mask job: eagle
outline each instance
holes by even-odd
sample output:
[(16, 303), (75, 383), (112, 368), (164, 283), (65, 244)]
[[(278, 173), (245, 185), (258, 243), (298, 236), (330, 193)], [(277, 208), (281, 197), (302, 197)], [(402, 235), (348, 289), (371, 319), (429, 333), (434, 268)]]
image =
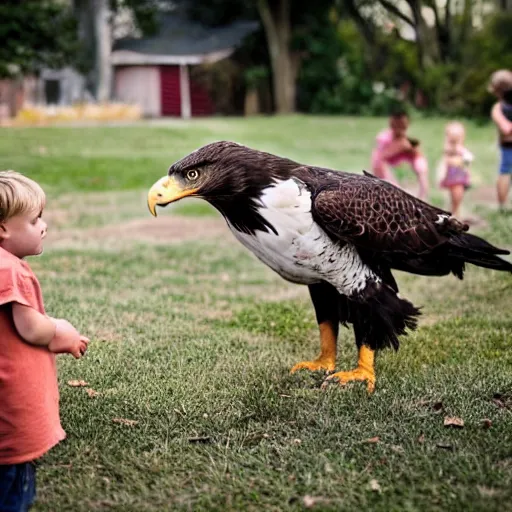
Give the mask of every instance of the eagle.
[[(156, 217), (156, 206), (165, 206), (186, 197), (203, 198), (222, 214), (234, 236), (259, 259), (287, 281), (308, 286), (320, 333), (320, 355), (315, 359), (297, 363), (291, 370), (325, 371), (328, 375), (325, 382), (333, 379), (343, 384), (353, 381), (365, 381), (369, 393), (374, 391), (376, 381), (374, 363), (375, 352), (388, 347), (398, 349), (400, 336), (417, 327), (419, 309), (401, 296), (392, 271), (397, 270), (424, 276), (441, 276), (453, 274), (462, 280), (466, 263), (495, 270), (512, 272), (512, 264), (497, 256), (509, 253), (468, 232), (468, 227), (445, 211), (420, 200), (391, 184), (365, 172), (361, 175), (306, 165), (229, 141), (222, 141), (205, 145), (172, 165), (167, 175), (156, 182), (148, 191), (148, 208)], [(339, 324), (353, 327), (358, 354), (357, 366), (353, 370), (335, 372)]]

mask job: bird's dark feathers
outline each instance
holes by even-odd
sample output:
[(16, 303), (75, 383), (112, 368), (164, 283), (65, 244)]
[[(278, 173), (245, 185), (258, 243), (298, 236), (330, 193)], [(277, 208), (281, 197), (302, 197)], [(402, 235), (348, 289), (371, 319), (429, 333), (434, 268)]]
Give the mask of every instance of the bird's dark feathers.
[(423, 202), (400, 189), (365, 172), (361, 175), (308, 166), (231, 142), (217, 142), (200, 148), (170, 167), (169, 174), (186, 181), (186, 171), (195, 168), (199, 170), (197, 181), (194, 185), (194, 194), (207, 200), (221, 212), (235, 230), (256, 236), (258, 230), (279, 235), (277, 229), (260, 213), (264, 207), (260, 199), (265, 190), (280, 180), (296, 179), (304, 184), (311, 193), (311, 217), (327, 234), (335, 244), (353, 246), (365, 266), (370, 268), (380, 280), (367, 281), (365, 288), (350, 296), (341, 294), (333, 285), (325, 281), (309, 285), (318, 321), (331, 323), (337, 335), (338, 323), (354, 325), (357, 346), (366, 345), (373, 349), (388, 347), (398, 348), (398, 337), (415, 328), (420, 311), (408, 301), (398, 296), (398, 286), (392, 274), (393, 269), (424, 275), (444, 275), (452, 273), (462, 279), (466, 263), (498, 270), (512, 271), (512, 265), (497, 255), (508, 253), (467, 232), (468, 226), (451, 217), (450, 213)]
[(451, 234), (466, 231), (467, 226), (450, 217), (449, 213), (427, 204), (384, 181), (371, 177), (343, 173), (339, 173), (337, 181), (331, 180), (317, 188), (314, 195), (312, 212), (315, 220), (333, 237), (353, 243), (358, 246), (382, 252), (401, 252), (419, 254), (426, 252), (445, 242)]
[(462, 278), (465, 262), (489, 268), (512, 271), (512, 265), (496, 255), (510, 253), (497, 248), (477, 237), (467, 233), (468, 226), (451, 217), (450, 213), (422, 201), (387, 182), (365, 172), (362, 175), (303, 165), (288, 159), (252, 149), (236, 143), (223, 141), (205, 145), (171, 166), (168, 174), (179, 173), (194, 167), (206, 166), (209, 180), (199, 194), (218, 208), (235, 228), (248, 233), (258, 230), (278, 232), (257, 211), (259, 195), (277, 179), (285, 180), (293, 177), (303, 182), (311, 190), (313, 219), (336, 242), (353, 244), (365, 262), (383, 278), (389, 273), (388, 283), (391, 288), (397, 287), (388, 269), (393, 268), (423, 275), (444, 275), (450, 272)]

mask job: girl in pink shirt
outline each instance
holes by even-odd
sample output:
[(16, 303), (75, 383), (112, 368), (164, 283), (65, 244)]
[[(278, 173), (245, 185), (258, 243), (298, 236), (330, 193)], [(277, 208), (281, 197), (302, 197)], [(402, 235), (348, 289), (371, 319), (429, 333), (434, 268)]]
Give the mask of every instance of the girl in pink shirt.
[(390, 182), (396, 186), (399, 186), (392, 169), (403, 162), (409, 163), (416, 174), (419, 185), (418, 197), (423, 200), (426, 200), (428, 193), (428, 162), (419, 149), (419, 142), (413, 139), (407, 137), (407, 131), (409, 124), (409, 117), (405, 111), (397, 111), (390, 116), (389, 121), (389, 129), (383, 131), (379, 133), (376, 139), (376, 146), (372, 154), (372, 170), (374, 175), (380, 178)]
[(42, 217), (45, 200), (44, 192), (37, 183), (13, 171), (0, 172), (0, 511), (27, 511), (35, 499), (35, 471), (33, 461), (40, 457), (65, 437), (59, 418), (59, 398), (55, 357), (56, 353), (70, 353), (79, 359), (86, 351), (89, 340), (83, 336), (66, 320), (49, 318), (45, 312), (39, 282), (26, 262), (25, 257), (41, 254), (47, 226)]

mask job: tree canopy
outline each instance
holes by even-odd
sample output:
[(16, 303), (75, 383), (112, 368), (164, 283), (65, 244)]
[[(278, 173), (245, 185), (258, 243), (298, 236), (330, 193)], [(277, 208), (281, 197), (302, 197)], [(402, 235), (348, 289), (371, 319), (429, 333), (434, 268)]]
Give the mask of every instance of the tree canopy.
[(244, 56), (242, 66), (229, 72), (241, 74), (247, 89), (270, 82), (274, 107), (276, 113), (287, 113), (296, 110), (321, 113), (384, 114), (395, 101), (408, 101), (417, 107), (451, 114), (478, 115), (487, 114), (492, 99), (484, 87), (491, 72), (498, 68), (512, 68), (512, 41), (510, 37), (512, 22), (511, 2), (507, 0), (358, 0), (249, 0), (242, 2), (238, 0), (4, 0), (0, 4), (0, 33), (3, 43), (0, 47), (0, 76), (34, 72), (44, 66), (56, 68), (71, 63), (86, 74), (99, 99), (108, 99), (111, 80), (109, 57), (115, 21), (120, 13), (128, 11), (139, 32), (148, 36), (156, 30), (159, 10), (182, 11), (196, 21), (217, 26), (243, 19), (260, 20), (261, 30), (249, 37), (239, 54)]
[(3, 0), (0, 4), (0, 39), (2, 43), (0, 47), (0, 76), (9, 76), (36, 71), (43, 66), (60, 67), (75, 59), (77, 50), (76, 21), (72, 14), (71, 10), (61, 3), (49, 0)]

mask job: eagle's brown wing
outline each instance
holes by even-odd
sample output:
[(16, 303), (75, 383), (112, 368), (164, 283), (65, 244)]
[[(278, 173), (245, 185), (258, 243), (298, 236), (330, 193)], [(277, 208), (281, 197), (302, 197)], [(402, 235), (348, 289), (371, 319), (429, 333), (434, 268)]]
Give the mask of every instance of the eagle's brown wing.
[(315, 221), (334, 238), (351, 243), (363, 249), (376, 253), (399, 253), (413, 255), (425, 254), (448, 241), (451, 235), (465, 231), (469, 228), (450, 216), (448, 212), (432, 206), (377, 178), (366, 176), (344, 174), (339, 181), (319, 188), (313, 198), (312, 214)]

